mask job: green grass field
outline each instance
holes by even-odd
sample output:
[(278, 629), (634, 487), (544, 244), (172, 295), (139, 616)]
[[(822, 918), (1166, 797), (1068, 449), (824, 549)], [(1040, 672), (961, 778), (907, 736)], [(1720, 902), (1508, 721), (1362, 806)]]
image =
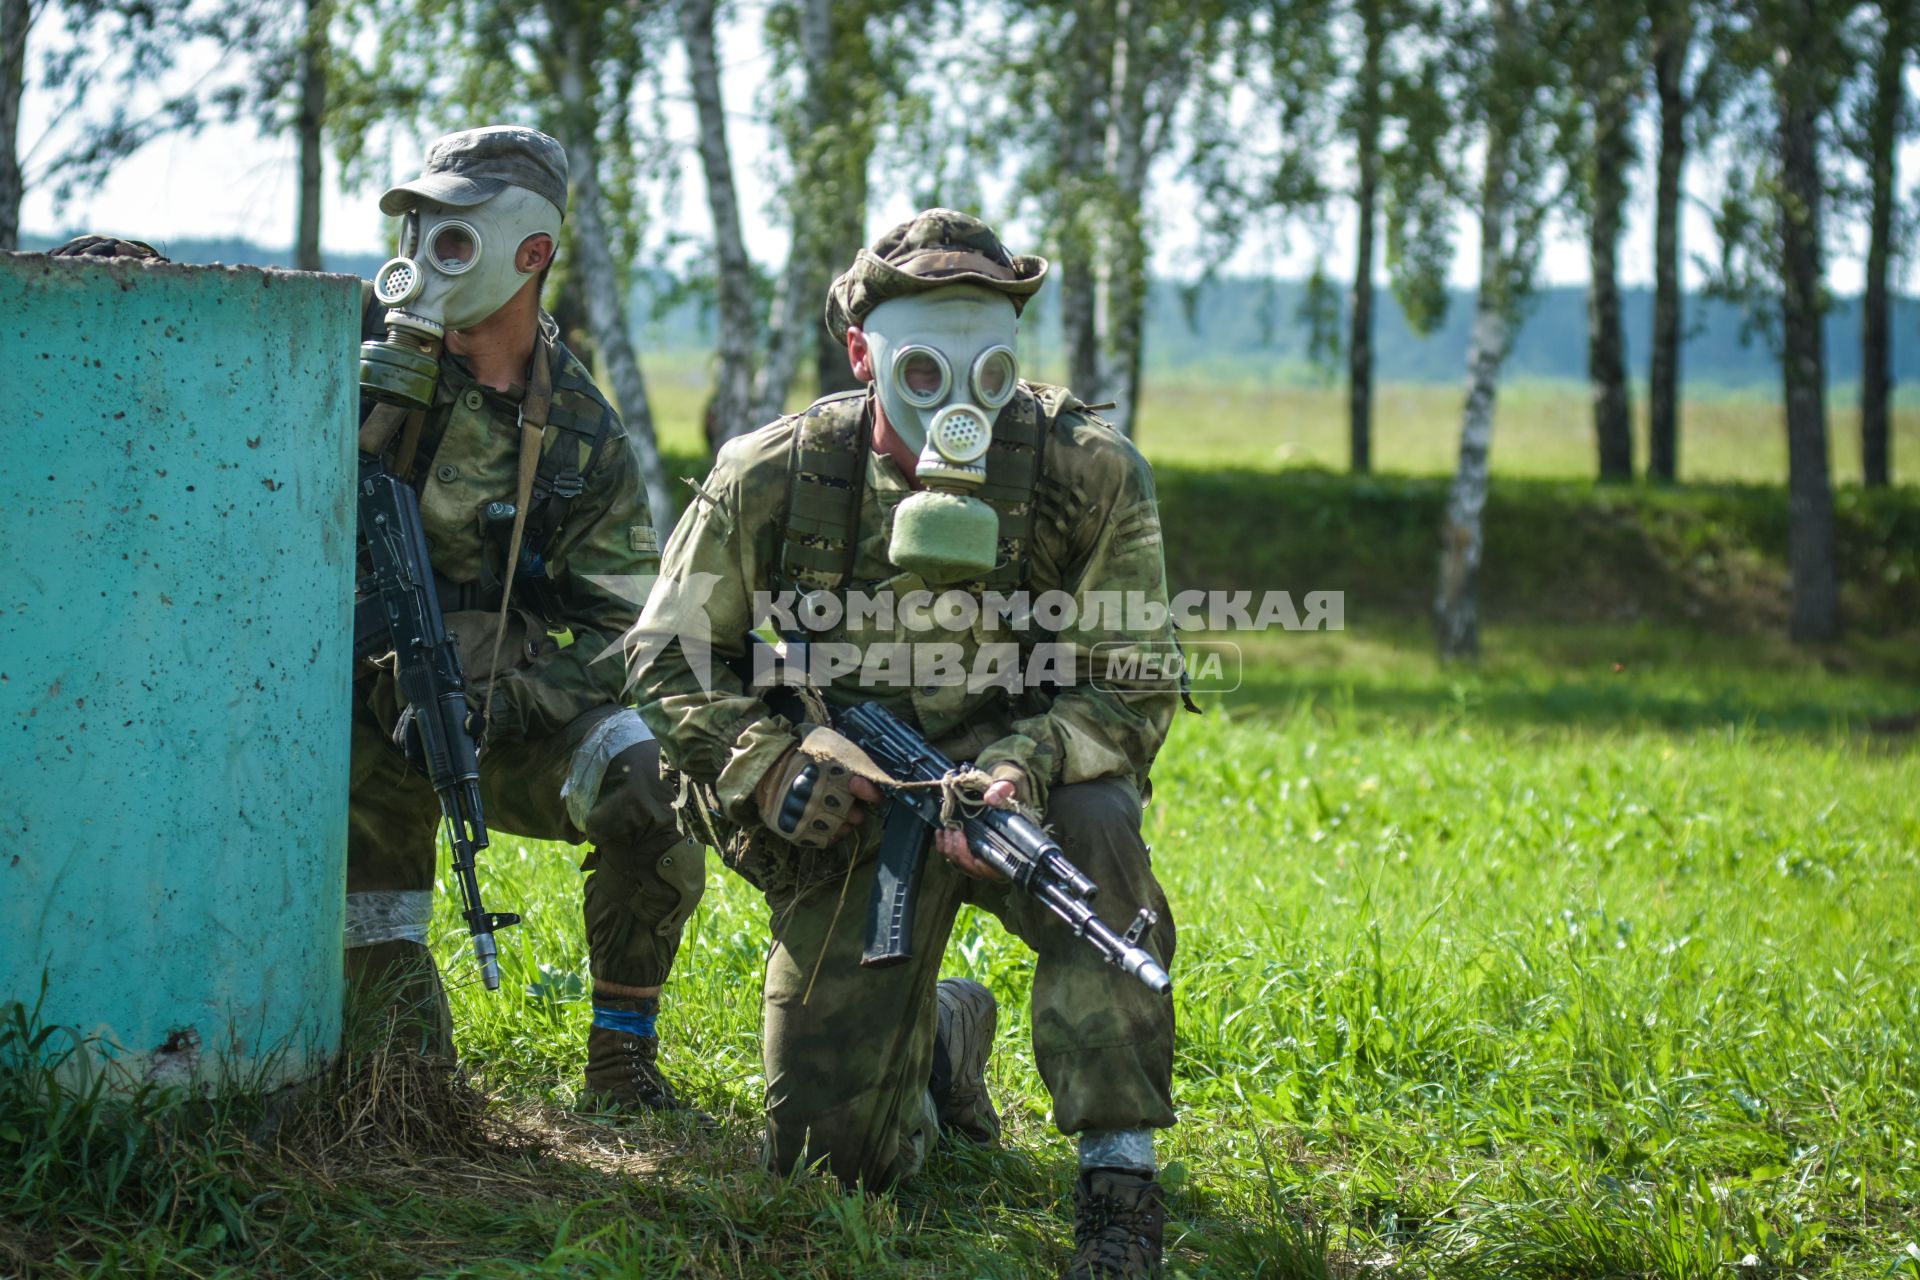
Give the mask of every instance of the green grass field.
[[(1253, 650), (1244, 687), (1180, 722), (1158, 766), (1148, 834), (1179, 918), (1177, 1098), (1184, 1122), (1161, 1142), (1173, 1196), (1172, 1274), (1198, 1276), (1920, 1276), (1920, 765), (1907, 737), (1874, 733), (1868, 723), (1920, 709), (1920, 692), (1897, 664), (1842, 670), (1759, 643), (1722, 651), (1708, 670), (1697, 647), (1667, 632), (1519, 629), (1494, 635), (1502, 659), (1475, 673), (1437, 667), (1417, 635), (1284, 637)], [(172, 1194), (126, 1195), (108, 1212), (90, 1189), (8, 1202), (0, 1258), (50, 1274), (310, 1275), (1050, 1276), (1063, 1259), (1071, 1144), (1052, 1130), (1028, 1048), (1024, 1001), (1030, 958), (988, 918), (963, 919), (947, 967), (988, 980), (1004, 1004), (992, 1079), (1009, 1131), (1002, 1150), (943, 1150), (911, 1190), (874, 1200), (847, 1196), (817, 1176), (782, 1182), (757, 1171), (758, 972), (766, 941), (765, 905), (715, 866), (671, 989), (665, 1021), (670, 1067), (722, 1122), (714, 1134), (671, 1122), (601, 1125), (570, 1117), (588, 1019), (574, 851), (501, 838), (486, 866), (490, 898), (530, 917), (503, 937), (506, 981), (496, 995), (478, 987), (450, 906), (435, 941), (452, 974), (461, 1045), (517, 1150), (481, 1160), (385, 1148), (330, 1158), (247, 1146), (162, 1180)], [(83, 1184), (87, 1159), (34, 1157), (58, 1145), (29, 1129), (21, 1164)], [(0, 1108), (0, 1145), (26, 1122)]]
[[(1220, 1278), (1358, 1277), (1920, 1277), (1920, 647), (1913, 644), (1914, 506), (1905, 494), (1843, 503), (1847, 601), (1863, 624), (1846, 643), (1808, 654), (1780, 639), (1782, 522), (1766, 490), (1609, 491), (1537, 478), (1586, 476), (1592, 452), (1582, 391), (1547, 387), (1503, 392), (1490, 513), (1486, 657), (1476, 669), (1439, 666), (1421, 624), (1439, 489), (1428, 479), (1347, 482), (1294, 464), (1340, 465), (1345, 439), (1337, 390), (1151, 392), (1142, 443), (1165, 471), (1170, 557), (1195, 582), (1225, 574), (1349, 590), (1348, 632), (1248, 639), (1240, 685), (1179, 720), (1156, 769), (1147, 833), (1178, 919), (1176, 1127), (1160, 1143), (1172, 1204), (1170, 1274)], [(1027, 1041), (1028, 954), (988, 918), (963, 917), (947, 967), (989, 981), (1003, 1003), (992, 1080), (1008, 1129), (1000, 1150), (944, 1149), (911, 1188), (876, 1199), (758, 1171), (759, 973), (768, 938), (765, 905), (714, 862), (662, 1018), (668, 1066), (719, 1128), (668, 1120), (607, 1125), (571, 1115), (589, 1017), (576, 850), (499, 836), (483, 870), (491, 904), (529, 917), (503, 936), (503, 990), (480, 989), (446, 894), (434, 942), (451, 975), (461, 1051), (482, 1086), (484, 1152), (467, 1123), (397, 1134), (440, 1103), (394, 1078), (309, 1100), (269, 1139), (245, 1098), (212, 1117), (175, 1100), (144, 1099), (133, 1118), (0, 1075), (0, 1275), (309, 1276), (1051, 1277), (1065, 1258), (1073, 1144), (1052, 1130)], [(1775, 407), (1725, 399), (1689, 407), (1682, 457), (1688, 478), (1779, 483), (1785, 449)], [(1378, 465), (1418, 476), (1450, 469), (1459, 397), (1450, 388), (1383, 389)], [(681, 471), (697, 471), (700, 368), (671, 362), (649, 370), (664, 443)], [(1894, 452), (1904, 475), (1920, 455), (1920, 413), (1903, 409)], [(1835, 411), (1837, 474), (1855, 466), (1847, 416)], [(0, 1060), (24, 1042), (0, 1026)]]

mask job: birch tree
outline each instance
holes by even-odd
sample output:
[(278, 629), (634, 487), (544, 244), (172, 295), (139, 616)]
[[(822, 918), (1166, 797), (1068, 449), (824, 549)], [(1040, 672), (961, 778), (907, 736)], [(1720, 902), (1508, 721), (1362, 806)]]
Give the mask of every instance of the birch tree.
[(1599, 479), (1603, 481), (1630, 481), (1634, 474), (1633, 439), (1618, 266), (1618, 250), (1628, 192), (1628, 173), (1637, 158), (1632, 129), (1645, 72), (1647, 14), (1630, 3), (1577, 6), (1570, 15), (1561, 55), (1568, 59), (1577, 91), (1567, 98), (1570, 110), (1562, 140), (1586, 226), (1590, 283), (1588, 290), (1588, 370)]
[(1841, 89), (1861, 63), (1850, 18), (1858, 7), (1850, 2), (1817, 11), (1797, 0), (1735, 0), (1725, 41), (1730, 59), (1745, 78), (1727, 130), (1730, 178), (1716, 218), (1722, 255), (1709, 286), (1715, 293), (1747, 304), (1754, 328), (1767, 335), (1780, 359), (1788, 449), (1787, 554), (1792, 587), (1790, 631), (1796, 643), (1818, 643), (1836, 638), (1840, 629), (1826, 403), (1826, 366), (1822, 322), (1827, 303), (1824, 242), (1829, 200), (1827, 173), (1836, 136)]
[(745, 248), (728, 141), (715, 32), (714, 0), (680, 0), (677, 11), (699, 130), (698, 147), (713, 237), (718, 335), (716, 354), (716, 388), (709, 417), (721, 439), (753, 428), (763, 420), (755, 417), (753, 402), (754, 351), (758, 332), (753, 269)]
[(1772, 81), (1777, 113), (1778, 181), (1776, 208), (1782, 263), (1782, 366), (1789, 446), (1789, 560), (1793, 586), (1791, 629), (1796, 642), (1832, 640), (1839, 633), (1834, 526), (1825, 402), (1826, 379), (1822, 327), (1824, 272), (1821, 223), (1824, 198), (1820, 156), (1820, 123), (1835, 36), (1827, 22), (1791, 0), (1758, 5), (1761, 31), (1772, 48)]
[(566, 269), (581, 295), (588, 325), (636, 457), (655, 523), (670, 528), (677, 508), (661, 457), (645, 377), (634, 345), (626, 303), (646, 191), (665, 180), (672, 156), (664, 143), (644, 147), (640, 138), (664, 139), (666, 130), (658, 117), (635, 123), (638, 83), (657, 71), (649, 53), (661, 36), (662, 9), (636, 0), (413, 0), (381, 16), (381, 37), (396, 59), (433, 81), (422, 125), (470, 127), (477, 121), (530, 123), (557, 138), (567, 151), (571, 190), (563, 241), (575, 261)]
[(1725, 0), (1649, 0), (1646, 57), (1655, 101), (1654, 292), (1648, 371), (1648, 454), (1645, 472), (1650, 480), (1669, 484), (1677, 479), (1680, 425), (1681, 352), (1685, 317), (1680, 272), (1683, 251), (1680, 209), (1686, 190), (1686, 166), (1701, 132), (1711, 139), (1732, 86), (1732, 67), (1725, 54)]
[(1201, 68), (1219, 53), (1218, 38), (1229, 9), (1210, 0), (1183, 4), (1168, 0), (1070, 0), (1012, 5), (996, 69), (1004, 89), (996, 122), (1002, 136), (1018, 138), (1029, 152), (1018, 182), (1041, 208), (1060, 275), (1062, 318), (1070, 380), (1083, 398), (1113, 403), (1106, 415), (1122, 433), (1132, 434), (1144, 360), (1144, 323), (1152, 242), (1144, 195), (1155, 170), (1172, 155), (1181, 110)]
[(1651, 7), (1650, 58), (1658, 110), (1656, 163), (1654, 272), (1655, 284), (1648, 380), (1649, 418), (1647, 474), (1650, 479), (1671, 483), (1677, 478), (1682, 301), (1679, 272), (1681, 247), (1679, 214), (1688, 144), (1687, 124), (1693, 97), (1687, 87), (1687, 72), (1697, 27), (1694, 0), (1655, 0)]
[(629, 99), (644, 44), (629, 6), (593, 0), (545, 0), (546, 40), (522, 29), (558, 98), (555, 134), (567, 149), (572, 190), (569, 212), (589, 321), (637, 458), (656, 527), (671, 528), (677, 507), (658, 448), (650, 400), (632, 339), (622, 285), (631, 275), (616, 264), (608, 194), (602, 184), (602, 124), (620, 147), (631, 147)]
[[(50, 187), (58, 204), (103, 181), (114, 166), (161, 135), (196, 130), (201, 120), (202, 97), (196, 85), (179, 85), (172, 73), (182, 49), (206, 33), (190, 13), (190, 0), (0, 0), (0, 252), (18, 249), (21, 204), (29, 188)], [(50, 99), (52, 124), (38, 138), (21, 139), (21, 106), (29, 82)], [(32, 36), (36, 26), (51, 37), (35, 59)]]
[(866, 239), (868, 170), (890, 93), (897, 91), (897, 82), (884, 71), (885, 55), (876, 50), (873, 31), (899, 14), (904, 6), (884, 0), (781, 0), (769, 11), (766, 30), (779, 73), (770, 87), (771, 109), (787, 167), (780, 202), (789, 213), (789, 256), (776, 282), (763, 358), (754, 388), (750, 421), (727, 429), (744, 432), (780, 413), (802, 366), (811, 358), (819, 391), (847, 389), (853, 384), (844, 351), (831, 343), (818, 317), (831, 276), (847, 264)]
[(1477, 208), (1480, 236), (1479, 269), (1457, 469), (1448, 492), (1443, 522), (1434, 613), (1439, 651), (1444, 660), (1471, 659), (1479, 654), (1478, 586), (1483, 554), (1483, 520), (1488, 492), (1492, 424), (1500, 372), (1538, 263), (1544, 219), (1551, 200), (1552, 95), (1545, 52), (1550, 12), (1541, 0), (1488, 0), (1487, 6), (1461, 12), (1457, 44), (1470, 58), (1459, 106), (1474, 116), (1481, 150)]
[[(1437, 9), (1427, 0), (1271, 0), (1235, 10), (1224, 42), (1232, 52), (1225, 86), (1208, 86), (1195, 96), (1193, 169), (1207, 193), (1209, 232), (1220, 261), (1238, 248), (1249, 225), (1264, 220), (1322, 226), (1332, 206), (1351, 204), (1356, 248), (1342, 335), (1336, 310), (1308, 307), (1311, 350), (1345, 354), (1348, 377), (1349, 466), (1356, 474), (1371, 471), (1375, 296), (1383, 227), (1388, 278), (1413, 332), (1425, 335), (1443, 321), (1448, 301), (1446, 277), (1453, 255), (1453, 190), (1444, 152), (1451, 131), (1449, 103), (1439, 94), (1431, 63), (1438, 54)], [(1233, 89), (1249, 90), (1254, 104), (1250, 122)], [(1351, 150), (1350, 177), (1327, 158)], [(1309, 293), (1330, 289), (1317, 265)], [(1249, 123), (1258, 124), (1259, 146), (1248, 143)]]

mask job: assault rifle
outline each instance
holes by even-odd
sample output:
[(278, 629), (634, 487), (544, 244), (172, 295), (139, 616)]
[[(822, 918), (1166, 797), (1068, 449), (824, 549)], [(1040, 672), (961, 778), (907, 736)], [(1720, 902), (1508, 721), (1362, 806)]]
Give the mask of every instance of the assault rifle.
[[(1144, 906), (1123, 933), (1116, 933), (1091, 908), (1099, 888), (1066, 858), (1059, 844), (1035, 822), (1012, 810), (982, 806), (977, 813), (962, 817), (960, 825), (972, 854), (1042, 905), (1111, 963), (1163, 996), (1171, 991), (1170, 975), (1139, 942), (1158, 916)], [(892, 787), (877, 783), (884, 795), (882, 834), (861, 962), (863, 967), (884, 968), (909, 960), (915, 893), (928, 846), (941, 823), (941, 796), (937, 786)], [(892, 778), (904, 783), (937, 783), (955, 773), (957, 766), (918, 732), (877, 702), (830, 710), (832, 728), (862, 748)], [(805, 713), (789, 704), (783, 713), (798, 722)], [(758, 691), (764, 696), (781, 693), (777, 687)], [(788, 691), (781, 699), (799, 701)]]
[(358, 585), (355, 618), (355, 657), (369, 656), (390, 646), (396, 657), (399, 692), (413, 711), (427, 775), (439, 799), (452, 849), (452, 867), (460, 885), (466, 921), (487, 990), (498, 990), (500, 980), (494, 931), (520, 922), (517, 914), (488, 912), (482, 903), (474, 855), (489, 842), (479, 791), (478, 750), (471, 727), (465, 679), (457, 648), (447, 631), (436, 589), (416, 492), (387, 470), (380, 458), (361, 453), (358, 496), (360, 542), (368, 572)]

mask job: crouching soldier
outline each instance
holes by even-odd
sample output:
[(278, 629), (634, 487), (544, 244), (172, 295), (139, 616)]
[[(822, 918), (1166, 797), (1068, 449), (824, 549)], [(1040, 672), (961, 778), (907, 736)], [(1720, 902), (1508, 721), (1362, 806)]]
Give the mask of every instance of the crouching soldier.
[[(670, 764), (685, 774), (686, 810), (726, 842), (726, 859), (767, 893), (773, 938), (763, 992), (768, 1163), (779, 1172), (818, 1159), (843, 1180), (876, 1189), (914, 1175), (943, 1130), (990, 1142), (1000, 1127), (984, 1078), (997, 1013), (985, 987), (937, 974), (960, 905), (991, 911), (1037, 954), (1032, 990), (1033, 1049), (1061, 1131), (1079, 1138), (1073, 1278), (1159, 1275), (1164, 1215), (1152, 1135), (1175, 1121), (1170, 1092), (1175, 1028), (1171, 1003), (1102, 959), (1034, 900), (993, 877), (954, 830), (940, 831), (918, 887), (907, 963), (862, 968), (864, 921), (882, 823), (868, 819), (882, 792), (845, 762), (857, 748), (830, 728), (775, 714), (747, 666), (756, 592), (806, 604), (811, 654), (837, 654), (822, 690), (827, 707), (877, 701), (946, 752), (992, 776), (985, 802), (1040, 811), (1073, 863), (1099, 886), (1102, 916), (1122, 923), (1144, 907), (1156, 918), (1143, 943), (1163, 966), (1173, 957), (1176, 930), (1140, 833), (1148, 770), (1180, 699), (1177, 688), (1158, 682), (1092, 680), (1094, 648), (1138, 652), (1172, 645), (1152, 473), (1134, 449), (1065, 390), (1018, 380), (1014, 349), (1017, 316), (1047, 271), (1043, 258), (1010, 255), (987, 225), (951, 210), (930, 209), (884, 235), (831, 285), (825, 318), (866, 390), (828, 398), (728, 444), (665, 549), (660, 583), (631, 639), (641, 707)], [(991, 597), (1066, 600), (1074, 617), (1045, 640), (1074, 657), (1047, 690), (977, 678), (992, 629), (954, 593), (979, 603)], [(913, 672), (916, 641), (944, 645), (960, 673)], [(933, 597), (973, 620), (929, 636), (923, 602)], [(1092, 607), (1096, 593), (1139, 606), (1115, 612)]]
[[(461, 655), (480, 748), (479, 792), (489, 828), (530, 838), (587, 844), (584, 910), (593, 981), (584, 1102), (596, 1108), (684, 1110), (658, 1065), (658, 1004), (686, 922), (704, 890), (704, 851), (677, 836), (652, 734), (623, 699), (624, 667), (616, 658), (595, 663), (634, 621), (640, 584), (657, 569), (657, 539), (629, 442), (619, 418), (538, 305), (567, 202), (566, 154), (554, 139), (528, 128), (488, 127), (449, 134), (430, 145), (423, 175), (383, 194), (381, 211), (403, 219), (400, 254), (375, 276), (362, 351), (363, 387), (388, 404), (425, 404), (400, 418), (363, 399), (361, 449), (416, 490), (441, 608)], [(438, 1052), (451, 1055), (451, 1016), (426, 942), (441, 808), (421, 768), (414, 709), (403, 704), (390, 654), (356, 667), (353, 707), (346, 964), (353, 988), (395, 992)]]

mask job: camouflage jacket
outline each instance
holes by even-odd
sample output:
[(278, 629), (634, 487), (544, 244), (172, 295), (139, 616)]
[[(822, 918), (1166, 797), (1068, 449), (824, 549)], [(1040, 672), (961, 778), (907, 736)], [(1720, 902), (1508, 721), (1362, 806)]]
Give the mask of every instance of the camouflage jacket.
[[(1069, 592), (1079, 607), (1072, 625), (1047, 637), (1071, 654), (1073, 672), (1063, 686), (1041, 695), (959, 682), (877, 685), (858, 671), (835, 679), (826, 694), (833, 703), (880, 700), (961, 759), (1021, 765), (1043, 797), (1047, 785), (1122, 775), (1143, 782), (1179, 702), (1177, 686), (1164, 680), (1099, 679), (1093, 665), (1111, 651), (1171, 647), (1171, 622), (1131, 630), (1123, 613), (1089, 609), (1093, 593), (1129, 593), (1166, 605), (1164, 559), (1153, 479), (1147, 463), (1124, 438), (1071, 402), (1052, 422), (1039, 484), (1027, 592)], [(805, 414), (869, 410), (863, 402), (830, 398), (727, 444), (666, 546), (658, 585), (631, 653), (642, 713), (674, 766), (713, 788), (724, 812), (738, 822), (751, 820), (753, 788), (795, 739), (789, 721), (772, 713), (723, 662), (745, 652), (755, 592), (778, 590), (793, 439)], [(850, 589), (866, 592), (944, 591), (896, 568), (886, 556), (893, 511), (914, 491), (895, 461), (868, 449)], [(928, 633), (911, 627), (899, 611), (890, 630), (848, 612), (837, 627), (810, 636), (871, 651), (880, 645), (934, 641), (960, 643), (966, 668), (982, 643), (1005, 642), (1007, 629)], [(714, 662), (692, 661), (683, 636), (711, 643)], [(1018, 394), (1030, 399), (1050, 389), (1024, 384)]]
[[(541, 551), (539, 574), (529, 575), (525, 558), (515, 578), (512, 609), (486, 735), (496, 741), (553, 733), (587, 709), (623, 701), (624, 667), (615, 659), (594, 663), (632, 624), (640, 610), (631, 597), (658, 568), (658, 544), (638, 470), (622, 423), (579, 360), (559, 341), (553, 320), (539, 318), (549, 342), (553, 391), (544, 450), (570, 450), (584, 486)], [(517, 488), (520, 395), (479, 386), (461, 358), (448, 354), (440, 360), (440, 379), (407, 477), (417, 490), (433, 569), (441, 577), (449, 630), (459, 641), (472, 700), (478, 706), (485, 697), (506, 548), (504, 531), (489, 531), (482, 516), (489, 502), (513, 502)], [(369, 694), (377, 709), (397, 715), (390, 688)], [(446, 599), (446, 585), (467, 598), (465, 607)], [(594, 579), (620, 579), (626, 596)], [(396, 465), (399, 440), (386, 460)]]

